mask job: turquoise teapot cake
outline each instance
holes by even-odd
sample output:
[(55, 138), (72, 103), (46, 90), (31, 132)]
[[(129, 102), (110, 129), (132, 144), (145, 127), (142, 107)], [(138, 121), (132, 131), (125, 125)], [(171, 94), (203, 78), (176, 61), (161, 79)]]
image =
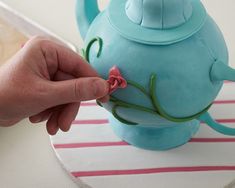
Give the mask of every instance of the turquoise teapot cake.
[(201, 121), (206, 123), (217, 132), (228, 135), (235, 135), (235, 130), (218, 123), (209, 115), (208, 111), (221, 88), (224, 80), (235, 81), (235, 71), (228, 66), (228, 51), (222, 33), (214, 21), (207, 13), (200, 0), (111, 0), (106, 10), (100, 12), (96, 0), (77, 0), (76, 10), (78, 23), (80, 32), (85, 41), (85, 47), (82, 52), (87, 61), (95, 68), (100, 75), (110, 83), (110, 101), (106, 104), (99, 104), (110, 112), (109, 123), (119, 137), (132, 145), (146, 149), (157, 150), (164, 150), (176, 147), (188, 142), (198, 130)]

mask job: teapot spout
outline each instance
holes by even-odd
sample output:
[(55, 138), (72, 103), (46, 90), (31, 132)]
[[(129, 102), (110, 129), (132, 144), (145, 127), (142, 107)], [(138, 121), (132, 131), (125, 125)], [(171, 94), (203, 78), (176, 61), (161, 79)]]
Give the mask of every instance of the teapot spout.
[(100, 12), (98, 7), (97, 0), (77, 0), (76, 5), (76, 17), (78, 25), (79, 30), (82, 37), (84, 39), (88, 30), (90, 26), (90, 25), (95, 18), (99, 13)]
[(223, 80), (235, 81), (235, 69), (234, 69), (230, 67), (226, 64), (221, 61), (216, 61), (213, 65), (211, 69), (210, 76), (212, 81), (225, 81)]

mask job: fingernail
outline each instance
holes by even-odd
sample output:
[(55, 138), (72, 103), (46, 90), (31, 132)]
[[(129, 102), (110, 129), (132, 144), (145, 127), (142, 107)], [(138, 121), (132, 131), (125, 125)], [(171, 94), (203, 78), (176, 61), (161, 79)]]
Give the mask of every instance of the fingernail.
[(109, 102), (110, 98), (109, 99), (109, 95), (107, 95), (103, 97), (98, 99), (98, 101), (102, 103), (105, 103)]
[(108, 84), (105, 80), (99, 79), (97, 79), (94, 83), (94, 88), (93, 86), (94, 90), (94, 95), (97, 97), (102, 97), (106, 95), (107, 95), (108, 91)]
[(33, 123), (39, 123), (43, 120), (39, 117), (34, 117), (32, 120)]

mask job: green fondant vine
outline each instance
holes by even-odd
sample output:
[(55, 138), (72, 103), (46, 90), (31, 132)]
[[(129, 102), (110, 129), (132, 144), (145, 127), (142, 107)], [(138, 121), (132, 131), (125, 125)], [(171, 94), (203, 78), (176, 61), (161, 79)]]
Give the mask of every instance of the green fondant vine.
[(81, 54), (87, 61), (89, 64), (90, 62), (90, 56), (89, 58), (90, 54), (90, 50), (93, 44), (97, 42), (98, 42), (99, 47), (97, 55), (97, 58), (99, 58), (101, 54), (103, 45), (103, 40), (99, 37), (95, 37), (97, 38), (92, 39), (88, 44), (86, 48), (87, 49), (82, 49)]
[[(132, 125), (138, 125), (138, 123), (133, 122), (121, 117), (117, 112), (117, 108), (125, 108), (132, 109), (149, 113), (160, 116), (170, 121), (175, 122), (184, 122), (192, 120), (197, 118), (206, 112), (210, 108), (212, 104), (211, 104), (203, 110), (200, 112), (191, 116), (185, 117), (180, 118), (169, 115), (161, 106), (156, 94), (157, 79), (157, 75), (156, 74), (152, 74), (150, 78), (149, 85), (149, 91), (147, 91), (144, 87), (137, 83), (133, 81), (129, 80), (127, 82), (128, 85), (133, 87), (140, 91), (141, 92), (146, 96), (148, 97), (152, 104), (154, 109), (145, 107), (140, 105), (133, 104), (119, 99), (113, 96), (110, 96), (110, 102), (114, 103), (112, 110), (112, 112), (113, 116), (121, 122), (125, 124)], [(98, 59), (100, 56), (102, 51), (103, 43), (102, 39), (98, 37), (96, 37), (89, 42), (85, 50), (82, 50), (82, 53), (85, 59), (89, 62), (90, 60), (89, 58), (90, 50), (92, 46), (95, 42), (98, 42), (99, 46), (97, 57)], [(96, 101), (98, 105), (102, 106), (101, 102)]]
[[(112, 113), (115, 118), (121, 122), (128, 125), (138, 125), (138, 123), (132, 122), (123, 118), (122, 117), (118, 115), (117, 110), (118, 107), (121, 107), (118, 105), (116, 103), (112, 109)], [(128, 108), (127, 106), (126, 108)]]
[(156, 93), (156, 86), (157, 78), (156, 74), (152, 74), (150, 80), (150, 97), (153, 105), (155, 109), (158, 113), (161, 116), (170, 121), (177, 122), (184, 122), (192, 120), (197, 118), (201, 115), (205, 113), (210, 108), (212, 104), (211, 104), (203, 110), (200, 112), (191, 116), (185, 117), (180, 118), (172, 116), (168, 114), (167, 113), (161, 106), (159, 101), (158, 100)]

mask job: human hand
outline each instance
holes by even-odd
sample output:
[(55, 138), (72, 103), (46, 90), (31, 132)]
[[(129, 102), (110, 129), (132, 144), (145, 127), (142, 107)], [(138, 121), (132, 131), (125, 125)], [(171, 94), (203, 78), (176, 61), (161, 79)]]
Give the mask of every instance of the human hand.
[(24, 118), (28, 117), (33, 124), (47, 120), (47, 132), (52, 135), (56, 134), (59, 129), (63, 131), (68, 131), (79, 110), (80, 102), (83, 101), (95, 99), (100, 99), (103, 103), (108, 100), (109, 85), (105, 80), (101, 79), (95, 70), (78, 55), (65, 47), (61, 45), (43, 38), (36, 37), (27, 42), (21, 50), (5, 64), (0, 69), (0, 126), (9, 126), (13, 125)]

